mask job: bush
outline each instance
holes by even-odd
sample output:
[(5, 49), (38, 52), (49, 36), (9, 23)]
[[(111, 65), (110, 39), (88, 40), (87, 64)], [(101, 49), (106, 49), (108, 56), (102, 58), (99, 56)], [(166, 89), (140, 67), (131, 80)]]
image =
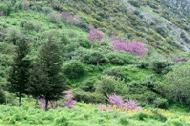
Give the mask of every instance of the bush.
[(137, 63), (137, 67), (138, 67), (142, 69), (147, 69), (149, 67), (149, 63), (147, 62), (139, 62)]
[(190, 75), (189, 77), (190, 73), (190, 65), (188, 64), (181, 64), (174, 66), (172, 70), (173, 71), (171, 71), (166, 75), (166, 79), (167, 79), (169, 85), (166, 86), (167, 90), (166, 95), (170, 97), (173, 101), (182, 103), (188, 105), (190, 105)]
[(94, 85), (97, 79), (98, 78), (90, 78), (92, 79), (88, 79), (81, 84), (82, 86), (80, 88), (85, 91), (90, 92), (94, 92), (95, 90), (95, 85)]
[(5, 103), (6, 99), (5, 101), (5, 96), (3, 91), (4, 90), (0, 89), (0, 104), (1, 104)]
[(85, 63), (97, 65), (106, 63), (109, 61), (107, 59), (102, 53), (94, 51), (95, 52), (92, 51), (90, 52), (87, 54), (86, 53), (83, 59), (83, 60)]
[(53, 9), (49, 7), (42, 7), (42, 12), (47, 14), (53, 12)]
[(22, 33), (20, 31), (13, 27), (14, 28), (8, 28), (7, 31), (6, 37), (6, 41), (13, 43), (15, 45), (18, 40), (22, 37)]
[(101, 94), (100, 94), (93, 92), (94, 93), (90, 92), (87, 92), (80, 90), (76, 91), (75, 90), (74, 95), (75, 99), (79, 102), (92, 103), (105, 103), (106, 101), (106, 97)]
[(134, 6), (140, 8), (140, 2), (132, 0), (129, 0), (129, 3)]
[(120, 118), (120, 123), (125, 126), (129, 124), (128, 118), (125, 116)]
[(156, 98), (153, 102), (154, 106), (159, 108), (166, 109), (169, 107), (169, 104), (167, 99), (161, 98)]
[(91, 46), (89, 42), (90, 41), (84, 40), (79, 40), (79, 42), (80, 46), (81, 46), (85, 48), (89, 49)]
[(112, 94), (115, 93), (119, 95), (123, 95), (123, 94), (127, 93), (127, 87), (124, 82), (119, 79), (117, 79), (113, 77), (108, 76), (104, 76), (100, 79), (102, 80), (100, 80), (95, 83), (96, 87), (96, 92), (97, 92), (107, 97)]
[(65, 64), (64, 63), (63, 70), (63, 71), (65, 75), (68, 79), (78, 79), (84, 76), (85, 72), (85, 70), (84, 66), (81, 62), (77, 61), (71, 61), (69, 62)]
[(106, 75), (115, 77), (120, 79), (126, 81), (128, 80), (127, 75), (123, 69), (119, 67), (115, 67), (111, 68), (104, 70), (103, 74)]
[(39, 23), (31, 21), (22, 21), (21, 23), (21, 27), (28, 31), (29, 31), (33, 30), (37, 32), (40, 31), (41, 27)]
[(51, 12), (53, 13), (48, 14), (48, 18), (51, 22), (56, 23), (60, 23), (62, 20), (62, 18), (60, 14), (59, 13)]
[(156, 61), (152, 63), (151, 66), (154, 71), (158, 74), (167, 74), (168, 73), (170, 69), (170, 65), (172, 65), (168, 62)]
[(154, 115), (153, 114), (150, 118), (163, 122), (166, 122), (167, 121), (167, 117), (163, 115), (156, 110), (154, 110), (152, 111)]
[(113, 53), (108, 53), (106, 56), (110, 63), (113, 64), (118, 65), (122, 65), (126, 64), (131, 63), (133, 62), (134, 58), (133, 56), (121, 53), (115, 52), (111, 52)]
[(11, 11), (11, 6), (7, 4), (0, 3), (0, 11), (2, 11), (4, 16), (5, 14), (6, 16), (10, 15)]
[(137, 113), (135, 116), (134, 114), (134, 118), (137, 118), (137, 120), (143, 121), (149, 117), (149, 115), (145, 113), (141, 112)]
[(62, 115), (62, 116), (55, 119), (55, 125), (58, 126), (68, 126), (69, 124), (67, 119)]

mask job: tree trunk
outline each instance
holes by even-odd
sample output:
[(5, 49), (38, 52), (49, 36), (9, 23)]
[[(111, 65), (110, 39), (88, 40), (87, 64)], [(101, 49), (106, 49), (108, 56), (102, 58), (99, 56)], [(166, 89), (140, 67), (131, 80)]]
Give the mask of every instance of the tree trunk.
[(19, 94), (19, 106), (23, 105), (22, 104), (22, 99), (21, 98), (22, 94), (20, 92)]
[(45, 99), (45, 103), (44, 108), (45, 111), (48, 111), (48, 101), (49, 100)]

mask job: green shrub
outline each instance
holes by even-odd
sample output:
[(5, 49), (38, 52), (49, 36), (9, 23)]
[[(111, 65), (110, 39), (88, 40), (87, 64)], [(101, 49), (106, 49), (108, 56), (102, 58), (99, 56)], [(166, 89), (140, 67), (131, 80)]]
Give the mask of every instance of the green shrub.
[(38, 22), (30, 21), (22, 21), (20, 25), (22, 25), (20, 26), (26, 30), (26, 31), (30, 31), (33, 30), (37, 32), (40, 31), (41, 27), (39, 23)]
[(118, 65), (122, 65), (132, 63), (134, 58), (131, 56), (126, 54), (115, 52), (111, 52), (113, 53), (108, 53), (106, 56), (110, 63), (113, 64)]
[(169, 107), (169, 104), (167, 99), (161, 98), (156, 98), (153, 102), (154, 106), (159, 108), (166, 109)]
[(89, 49), (91, 46), (89, 42), (90, 41), (84, 40), (79, 40), (79, 42), (80, 46), (81, 46), (85, 48)]
[(167, 121), (167, 117), (163, 115), (156, 110), (154, 110), (152, 111), (154, 115), (153, 114), (150, 118), (163, 122), (166, 122)]
[(75, 91), (74, 94), (75, 99), (79, 102), (90, 103), (105, 103), (106, 101), (106, 97), (101, 94), (94, 92), (86, 92), (82, 90), (77, 90), (79, 91)]
[(120, 79), (123, 80), (127, 81), (128, 80), (127, 75), (123, 69), (124, 68), (116, 67), (111, 67), (113, 68), (109, 68), (105, 70), (104, 70), (103, 74), (106, 75), (115, 77)]
[(48, 15), (49, 22), (50, 21), (54, 23), (60, 23), (62, 20), (62, 18), (60, 14), (55, 12), (53, 12), (49, 14)]
[(127, 116), (122, 117), (120, 119), (120, 123), (125, 126), (129, 124), (129, 122)]
[(80, 88), (85, 91), (90, 92), (94, 92), (95, 90), (95, 85), (94, 85), (97, 80), (97, 78), (91, 78), (86, 80), (81, 84), (82, 86)]
[(21, 32), (19, 31), (21, 30), (19, 30), (14, 27), (11, 27), (7, 29), (6, 38), (5, 37), (6, 41), (7, 41), (14, 44), (15, 46), (16, 44), (16, 42), (23, 36)]
[(96, 92), (97, 92), (107, 97), (107, 96), (112, 94), (115, 93), (119, 95), (122, 95), (127, 93), (127, 87), (124, 82), (119, 79), (117, 79), (114, 77), (107, 76), (103, 76), (100, 80), (95, 83), (96, 87)]
[(55, 125), (58, 126), (68, 126), (69, 125), (68, 121), (64, 116), (63, 114), (62, 116), (55, 119)]
[(100, 52), (94, 51), (90, 51), (89, 53), (85, 54), (84, 58), (83, 59), (84, 62), (88, 64), (92, 64), (96, 65), (103, 64), (108, 62), (107, 58)]
[(4, 15), (8, 16), (9, 14), (10, 16), (11, 10), (11, 6), (7, 4), (0, 3), (0, 11), (2, 11)]
[(133, 116), (133, 117), (137, 119), (138, 120), (143, 121), (149, 117), (149, 115), (145, 113), (141, 112), (138, 113)]
[(179, 119), (173, 119), (169, 121), (170, 125), (177, 126), (185, 126), (184, 123), (184, 121)]
[(0, 104), (6, 103), (5, 102), (5, 97), (4, 93), (2, 89), (0, 89)]
[(48, 14), (54, 11), (53, 10), (53, 9), (49, 7), (42, 7), (42, 12)]
[(63, 69), (64, 75), (69, 79), (78, 79), (84, 76), (85, 72), (85, 70), (84, 66), (81, 62), (77, 61), (71, 61), (69, 62), (65, 64), (64, 63)]
[(168, 85), (165, 86), (166, 91), (165, 94), (167, 96), (173, 100), (175, 102), (179, 102), (183, 104), (190, 105), (190, 74), (190, 65), (188, 64), (180, 64), (175, 66), (174, 66), (172, 70), (166, 76), (166, 80), (167, 78)]
[(51, 5), (53, 9), (58, 11), (62, 11), (62, 5), (60, 1), (58, 0), (52, 0), (51, 3)]
[(140, 2), (138, 1), (133, 0), (129, 0), (129, 3), (134, 6), (139, 8), (140, 6)]
[(147, 62), (139, 62), (137, 63), (137, 67), (138, 67), (142, 69), (148, 69), (149, 65), (149, 63)]
[(154, 61), (151, 65), (152, 68), (156, 73), (161, 74), (165, 74), (169, 72), (171, 63), (167, 62), (158, 61)]

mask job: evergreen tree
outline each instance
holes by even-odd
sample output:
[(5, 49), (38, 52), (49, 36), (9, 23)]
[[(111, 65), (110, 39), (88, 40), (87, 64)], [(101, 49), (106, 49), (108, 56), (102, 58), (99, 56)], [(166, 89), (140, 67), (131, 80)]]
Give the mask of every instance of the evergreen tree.
[(60, 98), (62, 95), (63, 90), (64, 92), (65, 87), (64, 80), (63, 82), (63, 77), (61, 73), (61, 69), (62, 63), (60, 51), (58, 44), (54, 41), (56, 40), (50, 38), (47, 43), (44, 44), (40, 52), (39, 59), (38, 63), (34, 65), (32, 70), (31, 73), (29, 91), (33, 97), (36, 97), (43, 96), (45, 100), (45, 105), (44, 110), (47, 110), (48, 108), (48, 102), (52, 100), (56, 100)]
[(29, 51), (29, 47), (27, 43), (27, 39), (23, 37), (18, 40), (16, 44), (17, 45), (16, 50), (16, 54), (13, 65), (12, 66), (8, 80), (9, 82), (8, 87), (11, 92), (16, 93), (19, 98), (19, 104), (21, 107), (21, 98), (24, 93), (26, 93), (27, 85), (28, 87), (29, 76), (30, 62), (26, 57)]

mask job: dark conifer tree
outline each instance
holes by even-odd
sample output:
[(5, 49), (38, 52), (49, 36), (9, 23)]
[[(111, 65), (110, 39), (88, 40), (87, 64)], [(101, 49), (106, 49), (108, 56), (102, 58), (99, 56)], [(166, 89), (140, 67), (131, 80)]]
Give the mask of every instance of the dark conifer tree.
[(8, 82), (9, 80), (8, 88), (11, 92), (16, 93), (16, 94), (19, 98), (19, 104), (21, 107), (21, 101), (22, 95), (26, 93), (26, 90), (28, 86), (29, 78), (30, 60), (26, 57), (29, 52), (29, 48), (27, 39), (24, 37), (18, 40), (16, 44), (16, 53), (13, 65), (9, 75)]
[(65, 86), (65, 85), (63, 77), (61, 73), (62, 61), (59, 47), (55, 39), (53, 39), (49, 38), (48, 42), (43, 45), (40, 52), (39, 59), (38, 63), (34, 65), (32, 70), (31, 73), (29, 91), (33, 97), (43, 96), (45, 100), (45, 105), (44, 110), (47, 110), (48, 108), (48, 102), (50, 101), (59, 99), (62, 95), (63, 90), (64, 92)]

